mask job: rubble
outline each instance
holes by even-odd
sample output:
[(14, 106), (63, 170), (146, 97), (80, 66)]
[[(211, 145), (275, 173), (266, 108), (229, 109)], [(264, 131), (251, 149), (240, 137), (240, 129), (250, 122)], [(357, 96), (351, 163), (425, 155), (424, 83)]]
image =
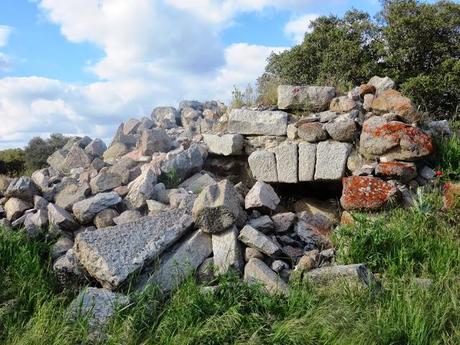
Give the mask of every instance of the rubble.
[[(13, 179), (0, 176), (0, 225), (15, 231), (22, 227), (31, 240), (46, 238), (59, 239), (52, 249), (53, 269), (60, 285), (78, 287), (90, 280), (105, 288), (81, 292), (87, 301), (94, 298), (111, 303), (116, 295), (108, 290), (121, 290), (132, 278), (140, 289), (153, 284), (168, 294), (196, 269), (203, 283), (214, 281), (215, 276), (233, 271), (243, 275), (246, 282), (261, 284), (268, 292), (286, 294), (291, 273), (300, 272), (304, 280), (325, 286), (340, 279), (370, 283), (372, 277), (363, 264), (339, 266), (335, 264), (335, 250), (330, 239), (335, 226), (341, 223), (352, 224), (355, 220), (352, 210), (373, 211), (409, 203), (418, 187), (434, 181), (438, 173), (426, 165), (435, 150), (434, 139), (451, 134), (447, 123), (440, 121), (427, 123), (425, 131), (416, 125), (420, 117), (411, 101), (393, 89), (395, 83), (389, 78), (374, 77), (367, 83), (354, 88), (346, 95), (339, 95), (333, 87), (282, 85), (278, 88), (278, 107), (267, 109), (228, 109), (219, 102), (182, 101), (178, 107), (156, 107), (150, 117), (129, 119), (120, 125), (109, 147), (100, 139), (74, 138), (48, 158), (49, 167), (35, 171), (32, 176)], [(459, 193), (457, 184), (445, 185), (445, 208), (453, 207)], [(114, 310), (108, 307), (96, 323), (104, 324)]]

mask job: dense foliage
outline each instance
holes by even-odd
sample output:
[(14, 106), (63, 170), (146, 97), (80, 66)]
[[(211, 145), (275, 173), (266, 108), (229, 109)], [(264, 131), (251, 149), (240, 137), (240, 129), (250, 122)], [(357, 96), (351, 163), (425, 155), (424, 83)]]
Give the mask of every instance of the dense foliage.
[(24, 170), (25, 164), (25, 155), (23, 150), (18, 148), (19, 149), (7, 149), (0, 152), (0, 175), (5, 175), (16, 176), (20, 174)]
[(279, 54), (272, 54), (269, 58), (265, 73), (259, 80), (259, 90), (262, 102), (267, 102), (266, 94), (274, 88), (267, 88), (267, 79), (276, 78), (282, 83), (332, 85), (345, 92), (352, 86), (368, 81), (373, 75), (390, 76), (405, 94), (411, 97), (423, 111), (427, 111), (438, 117), (455, 117), (458, 113), (458, 105), (460, 101), (460, 25), (460, 4), (450, 1), (439, 1), (433, 4), (429, 4), (416, 0), (382, 0), (383, 9), (374, 20), (366, 13), (355, 10), (348, 11), (342, 19), (335, 16), (323, 16), (311, 23), (311, 33), (306, 33), (304, 40), (301, 44)]
[(25, 156), (25, 161), (26, 169), (31, 170), (36, 170), (44, 167), (47, 165), (46, 161), (51, 154), (65, 145), (69, 139), (61, 134), (52, 134), (49, 138), (45, 140), (39, 137), (35, 137), (30, 140), (28, 144), (24, 150)]
[(51, 154), (65, 145), (69, 139), (61, 134), (52, 134), (48, 139), (44, 139), (37, 137), (32, 138), (24, 150), (19, 148), (15, 149), (7, 149), (0, 152), (0, 175), (17, 176), (30, 173), (34, 171), (42, 168), (47, 165), (46, 160)]

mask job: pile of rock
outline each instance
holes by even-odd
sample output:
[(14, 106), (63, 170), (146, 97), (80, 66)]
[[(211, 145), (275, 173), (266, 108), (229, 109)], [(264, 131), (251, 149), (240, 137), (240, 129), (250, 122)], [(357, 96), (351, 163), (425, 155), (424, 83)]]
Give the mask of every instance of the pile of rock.
[[(379, 209), (390, 201), (395, 201), (399, 195), (404, 194), (406, 202), (410, 200), (406, 185), (414, 189), (434, 178), (434, 172), (423, 163), (425, 158), (435, 152), (431, 136), (417, 126), (420, 116), (413, 103), (393, 88), (395, 84), (388, 78), (373, 77), (368, 83), (354, 89), (346, 96), (336, 97), (336, 91), (329, 87), (307, 86), (278, 86), (278, 109), (304, 114), (300, 117), (281, 111), (232, 110), (229, 117), (228, 131), (244, 134), (247, 142), (248, 160), (253, 176), (258, 180), (268, 182), (293, 183), (319, 181), (343, 181), (344, 190), (341, 204), (344, 209)], [(447, 122), (430, 122), (429, 127), (434, 134), (442, 127), (449, 133)]]
[[(261, 283), (271, 292), (287, 293), (287, 283), (294, 272), (321, 283), (343, 277), (370, 284), (371, 278), (364, 266), (334, 266), (334, 251), (329, 240), (330, 233), (340, 219), (340, 205), (305, 197), (287, 206), (270, 183), (290, 183), (343, 182), (342, 207), (347, 210), (356, 209), (374, 210), (398, 199), (434, 177), (434, 172), (418, 161), (434, 152), (431, 136), (416, 126), (419, 117), (411, 101), (392, 89), (394, 83), (387, 78), (377, 78), (351, 91), (348, 96), (337, 97), (333, 87), (279, 86), (279, 110), (272, 111), (244, 109), (227, 110), (223, 104), (215, 102), (182, 101), (178, 109), (171, 107), (154, 108), (151, 118), (131, 119), (120, 125), (109, 148), (99, 139), (75, 138), (47, 159), (50, 167), (34, 172), (31, 177), (0, 180), (0, 226), (25, 230), (31, 238), (59, 238), (53, 249), (54, 269), (59, 280), (64, 286), (78, 286), (88, 281), (103, 288), (86, 290), (80, 297), (85, 301), (113, 301), (117, 295), (107, 291), (120, 289), (129, 279), (139, 273), (138, 290), (154, 284), (167, 293), (196, 269), (199, 279), (209, 282), (216, 276), (232, 270), (241, 274), (246, 281)], [(446, 131), (445, 123), (436, 122), (429, 125), (433, 134)], [(106, 320), (110, 312), (103, 308), (101, 319)], [(248, 179), (243, 178), (247, 166), (252, 174)]]

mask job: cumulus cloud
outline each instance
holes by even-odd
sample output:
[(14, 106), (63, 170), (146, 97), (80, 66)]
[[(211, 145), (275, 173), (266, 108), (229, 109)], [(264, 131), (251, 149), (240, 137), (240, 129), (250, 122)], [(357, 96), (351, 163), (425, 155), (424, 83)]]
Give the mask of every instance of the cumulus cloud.
[(287, 8), (296, 9), (315, 2), (312, 0), (196, 0), (192, 1), (174, 0), (165, 0), (170, 4), (179, 9), (185, 10), (207, 21), (215, 23), (225, 23), (231, 20), (235, 15), (244, 12), (259, 11), (269, 7), (280, 9), (285, 9)]
[(320, 16), (317, 14), (306, 14), (301, 16), (294, 18), (288, 22), (285, 26), (284, 31), (287, 36), (294, 42), (298, 44), (302, 43), (304, 36), (306, 32), (311, 32), (310, 23)]
[(0, 128), (0, 147), (22, 146), (33, 136), (47, 136), (53, 132), (77, 135), (86, 135), (102, 138), (106, 141), (110, 139), (119, 123), (130, 117), (139, 117), (149, 115), (153, 106), (164, 105), (176, 105), (182, 99), (196, 99), (200, 100), (215, 99), (227, 101), (233, 85), (242, 88), (255, 79), (263, 72), (266, 58), (272, 51), (279, 52), (286, 48), (278, 47), (271, 47), (243, 44), (234, 44), (224, 50), (224, 65), (214, 73), (205, 77), (198, 75), (188, 75), (184, 79), (180, 73), (167, 75), (162, 78), (128, 78), (121, 80), (99, 82), (83, 85), (72, 84), (50, 79), (37, 77), (9, 78), (0, 79), (0, 117), (2, 121)]
[(225, 47), (220, 40), (220, 33), (237, 13), (262, 9), (268, 6), (276, 7), (297, 6), (306, 0), (275, 1), (271, 0), (226, 0), (222, 1), (206, 0), (188, 1), (164, 0), (160, 1), (146, 0), (40, 0), (37, 6), (48, 20), (58, 25), (63, 36), (72, 43), (88, 42), (101, 48), (104, 52), (104, 57), (87, 68), (98, 77), (99, 81), (85, 85), (68, 83), (36, 76), (20, 78), (11, 77), (0, 79), (0, 147), (23, 146), (33, 135), (45, 136), (53, 132), (61, 132), (67, 134), (82, 134), (109, 139), (120, 122), (130, 117), (148, 116), (153, 106), (177, 104), (181, 99), (214, 100), (229, 101), (233, 86), (243, 87), (252, 82), (263, 72), (267, 57), (272, 51), (280, 52), (284, 47), (271, 47), (241, 43)]

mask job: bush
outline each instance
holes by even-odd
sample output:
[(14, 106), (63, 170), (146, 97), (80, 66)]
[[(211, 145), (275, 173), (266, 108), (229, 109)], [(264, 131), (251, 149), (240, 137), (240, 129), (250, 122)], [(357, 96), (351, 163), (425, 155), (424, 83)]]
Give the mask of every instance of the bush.
[(390, 76), (400, 85), (402, 90), (416, 101), (423, 109), (442, 117), (448, 117), (453, 118), (457, 113), (457, 108), (460, 101), (460, 33), (460, 4), (449, 1), (439, 1), (434, 4), (428, 4), (413, 0), (387, 0), (383, 2), (384, 7), (379, 16), (382, 27), (382, 36), (385, 43), (381, 55), (384, 61), (383, 66), (384, 72)]
[(444, 181), (455, 180), (460, 181), (460, 138), (455, 134), (450, 137), (444, 139), (438, 143), (438, 152), (437, 159), (439, 166), (439, 170), (442, 172)]
[(343, 90), (368, 80), (378, 68), (377, 47), (375, 39), (379, 30), (367, 13), (355, 10), (346, 13), (343, 19), (335, 16), (323, 16), (314, 21), (311, 25), (312, 32), (306, 34), (303, 43), (279, 54), (272, 54), (269, 58), (266, 73), (279, 77), (282, 82), (293, 84), (314, 84), (334, 86)]
[(49, 156), (57, 150), (62, 148), (66, 144), (69, 139), (61, 134), (51, 134), (50, 138), (45, 140), (39, 137), (35, 137), (30, 140), (28, 144), (24, 150), (25, 156), (25, 167), (28, 171), (32, 171), (40, 169), (47, 166), (46, 162)]
[(242, 91), (235, 86), (234, 85), (234, 90), (232, 91), (232, 95), (231, 108), (236, 109), (238, 109), (247, 106), (245, 107), (250, 107), (255, 105), (256, 103), (256, 96), (253, 88), (249, 83), (244, 91)]
[[(322, 16), (311, 24), (312, 33), (306, 33), (304, 40), (301, 44), (279, 54), (272, 54), (269, 58), (263, 78), (276, 77), (284, 83), (297, 84), (314, 84), (335, 86), (342, 92), (354, 86), (367, 81), (374, 75), (386, 75), (392, 78), (406, 95), (412, 97), (422, 110), (429, 112), (439, 118), (453, 118), (457, 116), (460, 97), (460, 4), (450, 1), (439, 1), (431, 5), (415, 0), (382, 0), (383, 8), (374, 21), (367, 13), (354, 10), (347, 12), (343, 18), (332, 16)], [(267, 92), (262, 88), (261, 93)]]
[(258, 93), (257, 103), (263, 106), (268, 107), (277, 105), (278, 99), (277, 88), (281, 83), (280, 79), (275, 76), (271, 74), (266, 73), (257, 79), (257, 95)]
[(9, 149), (0, 151), (0, 175), (16, 176), (20, 174), (24, 170), (25, 164), (25, 154), (23, 150), (19, 149)]

